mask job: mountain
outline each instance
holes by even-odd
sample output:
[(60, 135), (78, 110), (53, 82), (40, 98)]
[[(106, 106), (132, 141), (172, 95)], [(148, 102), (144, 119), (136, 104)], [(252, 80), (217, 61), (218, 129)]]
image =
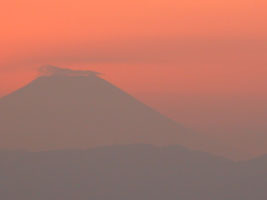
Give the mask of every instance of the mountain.
[(221, 157), (217, 157), (203, 152), (189, 150), (180, 146), (159, 147), (151, 145), (115, 145), (117, 146), (101, 147), (95, 148), (88, 150), (67, 150), (42, 152), (10, 151), (0, 151), (0, 199), (7, 200), (12, 200), (16, 199), (25, 200), (85, 200), (89, 199), (96, 200), (137, 200), (177, 200), (175, 199), (188, 200), (266, 200), (267, 196), (266, 186), (267, 182), (267, 158), (261, 158), (243, 162), (235, 162)]
[(24, 87), (0, 99), (0, 173), (0, 199), (7, 200), (19, 199), (24, 200), (123, 200), (222, 200), (267, 200), (266, 188), (267, 182), (267, 157), (263, 156), (252, 160), (236, 162), (201, 151), (191, 150), (185, 147), (204, 149), (213, 144), (206, 138), (187, 129), (137, 100), (133, 97), (101, 78), (99, 73), (88, 71), (75, 71), (53, 67), (46, 67), (41, 69), (42, 75)]
[(67, 149), (82, 149), (91, 147), (118, 144), (127, 144), (140, 143), (162, 145), (179, 144), (195, 148), (204, 149), (211, 144), (206, 138), (187, 129), (181, 125), (168, 118), (137, 100), (133, 97), (101, 78), (99, 73), (88, 71), (77, 71), (49, 66), (41, 69), (42, 75), (24, 87), (0, 99), (0, 149), (7, 149), (12, 150), (21, 149), (35, 151), (44, 150)]

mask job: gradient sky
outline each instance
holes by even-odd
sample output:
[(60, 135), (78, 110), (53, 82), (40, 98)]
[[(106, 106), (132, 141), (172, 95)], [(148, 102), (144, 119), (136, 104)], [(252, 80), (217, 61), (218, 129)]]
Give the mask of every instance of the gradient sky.
[(185, 124), (208, 134), (212, 134), (229, 146), (225, 151), (233, 152), (244, 157), (267, 153), (267, 92), (267, 2), (263, 0), (181, 0), (136, 0), (132, 1), (118, 0), (101, 0), (97, 1), (77, 0), (10, 0), (1, 2), (0, 11), (1, 26), (0, 39), (0, 96), (5, 94), (25, 84), (37, 76), (37, 70), (40, 65), (49, 64), (80, 69), (92, 69), (104, 73), (104, 77), (163, 113)]

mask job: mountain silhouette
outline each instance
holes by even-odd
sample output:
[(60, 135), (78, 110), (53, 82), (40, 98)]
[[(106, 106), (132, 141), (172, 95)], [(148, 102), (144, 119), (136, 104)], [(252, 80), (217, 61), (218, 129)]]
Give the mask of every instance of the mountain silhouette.
[(237, 162), (207, 153), (186, 148), (187, 147), (202, 149), (211, 144), (207, 139), (200, 134), (196, 134), (137, 100), (133, 97), (101, 78), (99, 73), (91, 71), (76, 71), (48, 66), (40, 69), (41, 76), (24, 87), (0, 99), (0, 173), (0, 199), (7, 200), (48, 200), (126, 200), (178, 200), (267, 200), (266, 188), (267, 182), (267, 160), (266, 156), (247, 161)]
[(41, 75), (36, 79), (24, 87), (0, 99), (0, 149), (11, 149), (9, 150), (22, 149), (35, 151), (44, 150), (67, 149), (82, 149), (92, 147), (119, 144), (129, 144), (140, 143), (160, 145), (179, 144), (193, 148), (205, 149), (205, 145), (209, 145), (206, 137), (196, 134), (137, 100), (135, 98), (101, 78), (99, 73), (91, 71), (76, 71), (68, 69), (63, 69), (51, 66), (40, 68)]

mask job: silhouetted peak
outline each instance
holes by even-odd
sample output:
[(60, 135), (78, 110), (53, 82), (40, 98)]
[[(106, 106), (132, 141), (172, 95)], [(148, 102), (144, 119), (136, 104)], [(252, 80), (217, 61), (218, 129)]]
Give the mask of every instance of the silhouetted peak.
[(42, 76), (98, 76), (102, 74), (94, 71), (84, 70), (75, 70), (64, 68), (57, 67), (55, 66), (47, 65), (39, 68), (39, 71)]

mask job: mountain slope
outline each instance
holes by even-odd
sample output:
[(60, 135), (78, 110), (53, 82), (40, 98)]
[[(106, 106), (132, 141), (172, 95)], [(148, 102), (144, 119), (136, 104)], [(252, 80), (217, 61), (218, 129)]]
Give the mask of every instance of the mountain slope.
[(74, 71), (54, 68), (56, 72), (39, 77), (28, 85), (9, 95), (0, 99), (0, 133), (1, 139), (0, 144), (0, 148), (5, 149), (17, 149), (42, 150), (80, 148), (85, 148), (104, 145), (142, 143), (162, 145), (175, 144), (180, 144), (200, 149), (208, 143), (202, 136), (193, 133), (182, 126), (155, 111), (113, 85), (99, 77), (98, 74), (87, 72), (85, 76), (81, 71)]

